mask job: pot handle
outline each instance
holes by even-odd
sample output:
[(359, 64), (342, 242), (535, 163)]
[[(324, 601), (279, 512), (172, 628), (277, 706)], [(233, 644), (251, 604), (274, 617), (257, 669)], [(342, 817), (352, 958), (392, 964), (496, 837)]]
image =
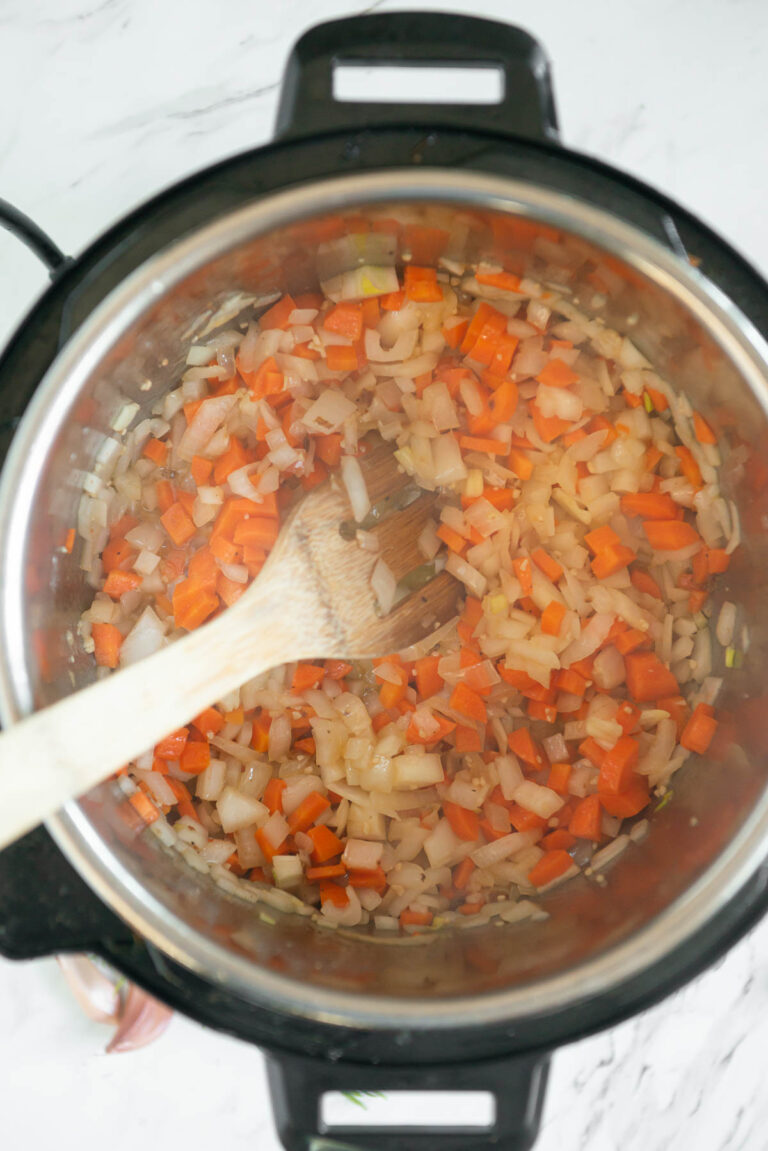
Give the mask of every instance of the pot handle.
[[(558, 127), (548, 61), (540, 44), (522, 29), (498, 22), (462, 15), (420, 12), (405, 12), (354, 17), (328, 22), (310, 29), (295, 43), (286, 66), (280, 96), (275, 135), (281, 139), (302, 137), (332, 130), (363, 130), (376, 125), (417, 124), (499, 132), (536, 140), (558, 140)], [(338, 101), (334, 94), (334, 69), (341, 65), (387, 65), (499, 69), (504, 89), (498, 103), (460, 103), (440, 104), (353, 102)]]
[(47, 831), (40, 826), (0, 852), (0, 954), (10, 959), (28, 959), (66, 951), (94, 951), (102, 947), (104, 939), (127, 942), (133, 938), (129, 929), (101, 902), (74, 870), (58, 849)]
[(49, 236), (29, 217), (4, 199), (0, 198), (0, 225), (21, 240), (47, 267), (51, 276), (55, 276), (68, 259)]
[[(318, 1147), (337, 1148), (344, 1151), (529, 1151), (537, 1138), (548, 1074), (549, 1054), (510, 1056), (500, 1060), (431, 1066), (375, 1066), (316, 1060), (291, 1054), (271, 1052), (267, 1054), (267, 1070), (277, 1130), (286, 1151), (317, 1151)], [(493, 1094), (496, 1115), (491, 1125), (454, 1127), (442, 1126), (325, 1126), (320, 1111), (322, 1096), (328, 1092), (349, 1092), (353, 1088), (355, 1093), (398, 1091), (469, 1091)]]

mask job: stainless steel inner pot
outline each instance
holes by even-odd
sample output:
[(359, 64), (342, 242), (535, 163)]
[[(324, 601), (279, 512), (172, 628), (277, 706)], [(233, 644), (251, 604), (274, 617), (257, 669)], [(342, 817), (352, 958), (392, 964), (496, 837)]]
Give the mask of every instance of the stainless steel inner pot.
[(604, 887), (582, 876), (541, 900), (551, 915), (546, 921), (389, 942), (324, 929), (224, 891), (128, 818), (120, 791), (110, 782), (68, 806), (47, 825), (56, 841), (93, 889), (134, 929), (179, 963), (255, 1003), (321, 1020), (378, 1028), (412, 1024), (414, 1007), (436, 1027), (510, 1020), (568, 1005), (610, 988), (668, 954), (717, 913), (761, 864), (768, 848), (768, 800), (765, 789), (768, 736), (763, 720), (766, 671), (762, 596), (765, 526), (755, 513), (750, 464), (765, 452), (768, 408), (768, 347), (735, 305), (685, 257), (585, 201), (520, 182), (458, 171), (436, 169), (343, 177), (263, 198), (158, 253), (109, 296), (63, 349), (44, 379), (19, 428), (0, 484), (0, 714), (6, 724), (92, 680), (95, 668), (78, 643), (76, 625), (91, 593), (77, 557), (60, 546), (77, 517), (85, 480), (107, 465), (121, 437), (113, 428), (130, 403), (138, 404), (136, 422), (179, 377), (191, 331), (236, 292), (302, 291), (316, 287), (323, 238), (337, 233), (339, 216), (391, 217), (447, 231), (451, 256), (458, 259), (488, 258), (563, 287), (580, 309), (629, 335), (658, 371), (679, 386), (724, 436), (723, 486), (740, 511), (743, 548), (727, 577), (727, 597), (741, 605), (751, 641), (742, 668), (726, 671), (716, 644), (713, 674), (724, 674), (723, 719), (715, 756), (689, 762), (674, 778), (674, 801), (652, 819), (648, 839), (629, 848), (605, 873)]

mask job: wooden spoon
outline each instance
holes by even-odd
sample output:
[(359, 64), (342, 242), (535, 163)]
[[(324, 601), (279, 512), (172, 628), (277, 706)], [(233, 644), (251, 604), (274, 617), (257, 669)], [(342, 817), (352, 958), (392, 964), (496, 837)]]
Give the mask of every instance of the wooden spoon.
[(378, 542), (378, 551), (364, 549), (356, 540), (348, 499), (335, 481), (307, 493), (286, 521), (261, 574), (240, 599), (212, 622), (151, 656), (20, 721), (0, 735), (0, 849), (155, 744), (161, 738), (246, 681), (275, 666), (306, 658), (361, 658), (391, 653), (419, 641), (457, 614), (460, 585), (446, 573), (439, 574), (384, 616), (379, 613), (369, 578), (380, 555), (398, 580), (424, 563), (415, 543), (435, 504), (435, 493), (408, 492), (409, 479), (398, 470), (390, 447), (381, 444), (361, 459), (376, 522), (370, 533)]

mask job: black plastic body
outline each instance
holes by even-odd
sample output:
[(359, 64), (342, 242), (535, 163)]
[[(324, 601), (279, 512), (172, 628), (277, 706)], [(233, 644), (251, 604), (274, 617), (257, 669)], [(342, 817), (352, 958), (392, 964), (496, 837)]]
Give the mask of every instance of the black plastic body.
[[(51, 287), (32, 309), (0, 357), (0, 457), (37, 384), (62, 345), (115, 285), (162, 247), (259, 196), (294, 185), (355, 172), (412, 167), (464, 168), (522, 180), (579, 197), (615, 214), (676, 248), (696, 252), (704, 272), (728, 294), (764, 335), (768, 336), (768, 289), (762, 278), (715, 234), (674, 203), (634, 179), (553, 143), (556, 121), (544, 54), (523, 32), (465, 18), (408, 14), (343, 20), (311, 31), (299, 41), (289, 61), (278, 121), (279, 139), (272, 145), (229, 160), (180, 183), (126, 217), (76, 259), (61, 266)], [(543, 1091), (542, 1067), (551, 1048), (622, 1019), (656, 1001), (705, 968), (757, 921), (768, 907), (768, 871), (760, 872), (694, 939), (659, 964), (584, 1003), (520, 1021), (445, 1032), (417, 1018), (405, 1044), (400, 1033), (338, 1026), (258, 1008), (189, 972), (138, 938), (88, 890), (42, 829), (0, 854), (0, 952), (17, 959), (66, 950), (96, 951), (158, 997), (201, 1022), (267, 1048), (277, 1119), (286, 1148), (309, 1148), (317, 1131), (317, 1101), (322, 1091), (469, 1084), (505, 1094), (494, 1133), (398, 1132), (334, 1133), (342, 1146), (381, 1148), (526, 1148), (533, 1143)], [(500, 104), (491, 120), (488, 107), (407, 108), (336, 105), (330, 87), (333, 62), (397, 61), (407, 46), (411, 63), (498, 63), (522, 108)]]

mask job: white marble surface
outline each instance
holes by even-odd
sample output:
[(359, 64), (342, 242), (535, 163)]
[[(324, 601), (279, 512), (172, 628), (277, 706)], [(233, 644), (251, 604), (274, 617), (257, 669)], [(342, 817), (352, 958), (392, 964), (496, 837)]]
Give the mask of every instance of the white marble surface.
[[(281, 70), (292, 40), (312, 22), (363, 10), (352, 0), (224, 0), (219, 6), (192, 0), (0, 0), (0, 194), (29, 212), (70, 252), (77, 252), (98, 232), (154, 192), (207, 164), (269, 139)], [(482, 0), (473, 12), (517, 21), (539, 36), (552, 56), (564, 140), (647, 179), (689, 206), (768, 272), (768, 153), (764, 144), (768, 109), (768, 5), (762, 0), (646, 0), (641, 4), (554, 0), (538, 5)], [(261, 1058), (256, 1050), (176, 1017), (160, 1042), (135, 1054), (105, 1057), (106, 1029), (82, 1018), (52, 960), (16, 965), (0, 961), (0, 1089), (3, 1145), (71, 1151), (184, 1145), (193, 1151), (222, 1141), (229, 1151), (276, 1151)], [(768, 1145), (768, 1107), (763, 1056), (768, 1038), (768, 922), (709, 973), (655, 1009), (615, 1029), (562, 1050), (556, 1056), (538, 1151), (660, 1151), (680, 1147), (709, 1151), (763, 1151)], [(0, 233), (0, 342), (46, 282), (43, 271), (20, 246)], [(383, 0), (366, 9), (444, 8), (444, 3)]]

